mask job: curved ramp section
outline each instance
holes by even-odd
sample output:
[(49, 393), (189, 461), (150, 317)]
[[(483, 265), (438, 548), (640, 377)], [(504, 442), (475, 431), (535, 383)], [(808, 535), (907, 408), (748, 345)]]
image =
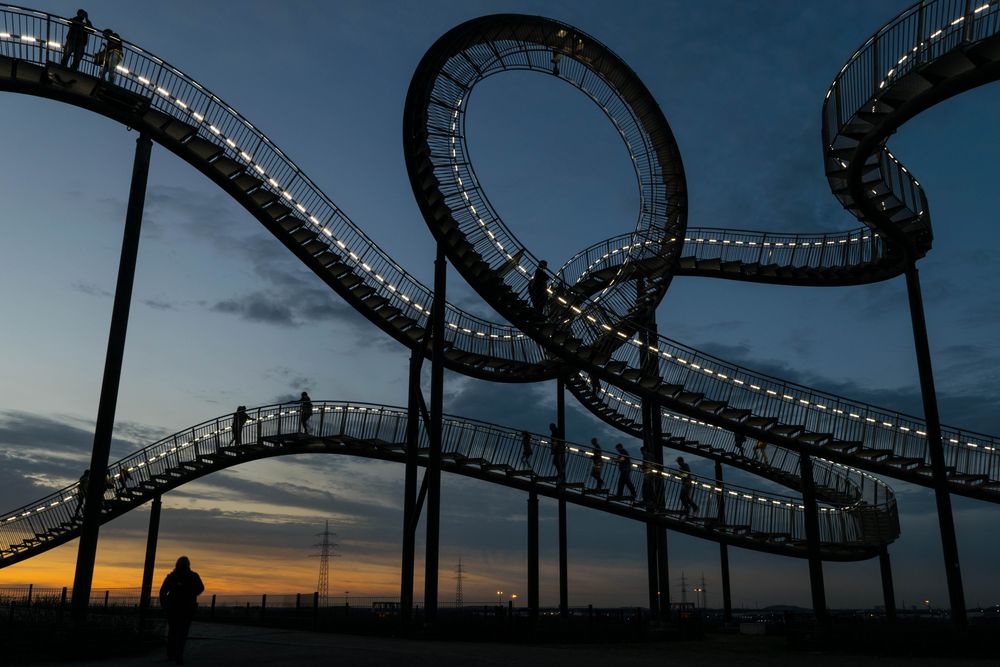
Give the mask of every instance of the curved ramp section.
[[(473, 20), (447, 33), (431, 47), (411, 81), (404, 119), (404, 146), (413, 189), (429, 227), (459, 271), (491, 306), (539, 342), (548, 352), (629, 394), (654, 398), (670, 411), (742, 434), (849, 465), (929, 486), (930, 468), (924, 420), (790, 383), (727, 363), (661, 336), (651, 341), (639, 322), (630, 321), (627, 306), (600, 296), (584, 300), (565, 297), (555, 288), (549, 311), (541, 317), (526, 301), (530, 273), (500, 272), (510, 252), (530, 257), (486, 199), (485, 192), (466, 166), (455, 172), (456, 155), (465, 155), (462, 117), (470, 88), (484, 76), (516, 62), (519, 68), (546, 71), (536, 52), (544, 50), (575, 62), (574, 77), (606, 77), (634, 94), (635, 115), (645, 119), (656, 115), (643, 105), (645, 92), (614, 66), (615, 56), (591, 37), (575, 32), (571, 51), (558, 41), (565, 25), (532, 17), (496, 16)], [(999, 459), (994, 438), (945, 428), (950, 487), (953, 492), (1000, 502)], [(880, 254), (898, 272), (904, 267), (902, 248), (896, 242)], [(916, 238), (922, 232), (906, 223), (903, 237)], [(898, 235), (885, 236), (879, 227), (881, 244)], [(503, 251), (494, 241), (502, 238)], [(558, 286), (558, 275), (549, 279)]]
[[(449, 306), (445, 333), (448, 367), (472, 376), (501, 381), (530, 381), (554, 377), (559, 356), (605, 380), (618, 397), (651, 396), (676, 413), (706, 424), (916, 483), (929, 483), (922, 421), (781, 381), (730, 365), (664, 338), (649, 341), (633, 319), (647, 312), (670, 281), (669, 265), (683, 259), (685, 201), (681, 166), (659, 110), (640, 82), (597, 41), (568, 26), (539, 18), (489, 17), (494, 36), (477, 34), (467, 25), (449, 35), (473, 41), (460, 58), (468, 63), (463, 81), (454, 69), (452, 97), (408, 108), (406, 122), (423, 134), (407, 134), (407, 160), (420, 204), (456, 266), (498, 311), (520, 327), (491, 323)], [(50, 63), (59, 55), (66, 28), (64, 19), (10, 7), (0, 10), (0, 88), (51, 98), (98, 112), (146, 132), (215, 181), (348, 302), (400, 342), (417, 350), (426, 344), (432, 294), (375, 245), (270, 140), (223, 101), (175, 67), (129, 44), (115, 84), (100, 81), (90, 60), (75, 74)], [(589, 76), (630, 105), (605, 109), (633, 152), (641, 191), (647, 192), (635, 234), (651, 236), (654, 246), (629, 249), (619, 277), (611, 276), (593, 299), (582, 299), (557, 279), (551, 281), (550, 312), (538, 318), (527, 295), (527, 280), (538, 264), (509, 233), (500, 249), (495, 238), (502, 226), (466, 163), (449, 149), (463, 137), (461, 89), (485, 67), (545, 70), (559, 53), (563, 79), (582, 82)], [(994, 500), (999, 498), (996, 447), (991, 437), (946, 430), (952, 491)], [(870, 272), (875, 264), (896, 262), (896, 255), (874, 237), (851, 243), (849, 234), (832, 245), (870, 249), (837, 261), (845, 274), (855, 265)], [(624, 288), (635, 266), (649, 262), (654, 267), (638, 299)], [(455, 221), (478, 215), (477, 196), (490, 223), (471, 220), (479, 245)], [(424, 67), (425, 82), (449, 78)], [(767, 250), (788, 251), (787, 239)], [(783, 266), (801, 269), (790, 255)], [(799, 239), (791, 252), (802, 253)]]
[[(443, 470), (522, 490), (535, 489), (539, 494), (632, 519), (656, 522), (681, 532), (750, 549), (807, 558), (803, 510), (800, 500), (692, 476), (688, 477), (646, 462), (629, 460), (621, 466), (607, 453), (603, 454), (602, 489), (593, 480), (594, 455), (590, 447), (564, 442), (564, 475), (559, 474), (551, 441), (545, 437), (485, 422), (445, 416), (442, 452)], [(165, 438), (113, 464), (109, 469), (114, 481), (106, 495), (101, 515), (104, 524), (161, 494), (210, 473), (253, 460), (282, 455), (324, 453), (348, 455), (405, 463), (406, 408), (367, 404), (315, 401), (309, 436), (302, 432), (298, 405), (273, 405), (247, 411), (251, 417), (234, 440), (231, 415), (224, 415)], [(77, 537), (80, 529), (78, 484), (74, 484), (0, 517), (0, 568), (28, 559)], [(847, 561), (869, 558), (899, 535), (895, 501), (890, 498), (875, 506), (856, 503), (822, 506), (819, 513), (823, 559)], [(623, 470), (636, 493), (614, 494), (620, 489), (619, 476)], [(421, 466), (426, 464), (427, 431), (420, 424)], [(682, 510), (682, 495), (687, 495), (696, 507), (690, 512)]]

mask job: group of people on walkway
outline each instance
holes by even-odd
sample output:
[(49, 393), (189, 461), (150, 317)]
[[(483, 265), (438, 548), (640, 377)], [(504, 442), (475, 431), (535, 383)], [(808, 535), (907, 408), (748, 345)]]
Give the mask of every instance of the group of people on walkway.
[[(92, 33), (96, 33), (88, 14), (85, 10), (79, 9), (74, 17), (70, 19), (65, 41), (62, 46), (61, 65), (77, 72), (84, 56)], [(101, 68), (100, 78), (113, 84), (117, 78), (117, 69), (124, 57), (124, 51), (122, 39), (114, 30), (107, 28), (100, 33), (103, 39), (102, 47), (93, 55), (94, 64)]]
[[(587, 483), (588, 487), (600, 492), (605, 491), (604, 467), (606, 461), (613, 461), (617, 471), (616, 498), (636, 501), (639, 495), (632, 477), (634, 465), (628, 451), (622, 443), (616, 443), (614, 459), (607, 457), (595, 436), (590, 443), (590, 477), (592, 481)], [(641, 448), (642, 458), (641, 472), (643, 479), (642, 500), (649, 507), (659, 506), (659, 499), (662, 494), (662, 483), (659, 477), (659, 465), (654, 459), (651, 453), (645, 446)], [(555, 423), (549, 423), (549, 446), (552, 465), (557, 483), (564, 485), (567, 481), (567, 448), (564, 437)], [(689, 464), (679, 455), (676, 460), (677, 464), (677, 476), (681, 482), (681, 488), (679, 493), (680, 511), (687, 513), (699, 510), (699, 505), (692, 499), (692, 487), (694, 482)], [(521, 431), (521, 461), (527, 471), (535, 472), (534, 436), (529, 431)]]

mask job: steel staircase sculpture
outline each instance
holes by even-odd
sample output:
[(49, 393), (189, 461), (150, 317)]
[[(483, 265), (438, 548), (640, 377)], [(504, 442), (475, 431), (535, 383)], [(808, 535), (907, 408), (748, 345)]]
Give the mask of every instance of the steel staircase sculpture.
[[(995, 78), (999, 3), (976, 7), (959, 22), (938, 25), (958, 1), (922, 2), (899, 16), (856, 53), (834, 82), (823, 109), (827, 170), (834, 192), (867, 227), (840, 234), (822, 235), (686, 229), (686, 192), (680, 154), (656, 102), (631, 70), (598, 41), (566, 24), (535, 17), (504, 15), (473, 20), (442, 36), (421, 62), (407, 98), (404, 147), (413, 188), (428, 224), (456, 267), (494, 309), (517, 326), (486, 321), (448, 303), (444, 333), (447, 367), (467, 375), (495, 381), (524, 382), (552, 379), (567, 365), (603, 382), (599, 389), (575, 376), (570, 384), (575, 394), (602, 419), (634, 434), (640, 396), (663, 405), (664, 445), (715, 457), (794, 486), (792, 463), (764, 466), (724, 446), (737, 433), (833, 462), (827, 469), (843, 478), (827, 487), (864, 501), (865, 476), (844, 465), (928, 486), (929, 468), (922, 420), (770, 377), (726, 363), (664, 337), (645, 343), (643, 322), (677, 274), (801, 285), (849, 285), (885, 279), (902, 271), (900, 245), (930, 246), (929, 214), (919, 185), (880, 143), (891, 129), (942, 97)], [(267, 137), (212, 92), (163, 60), (128, 43), (114, 84), (101, 80), (89, 54), (78, 73), (56, 66), (68, 26), (64, 19), (33, 10), (4, 6), (0, 8), (0, 89), (49, 98), (85, 108), (140, 130), (205, 174), (239, 203), (340, 296), (391, 337), (414, 350), (426, 342), (433, 293), (382, 251)], [(464, 102), (476, 82), (506, 69), (529, 69), (560, 77), (599, 104), (624, 138), (635, 167), (643, 202), (634, 232), (572, 258), (550, 282), (549, 309), (539, 317), (527, 297), (527, 284), (539, 261), (519, 243), (490, 205), (464, 150)], [(944, 427), (952, 493), (1000, 501), (1000, 458), (995, 437)], [(902, 65), (859, 86), (861, 69), (889, 62), (885, 54), (898, 47)], [(909, 43), (904, 37), (914, 11), (921, 17)], [(682, 416), (688, 420), (682, 432), (669, 427)], [(94, 34), (91, 49), (100, 48), (103, 38)], [(958, 25), (964, 39), (949, 37)]]
[[(590, 476), (593, 456), (589, 447), (566, 442), (565, 477), (559, 479), (548, 437), (531, 434), (531, 458), (524, 458), (523, 431), (478, 421), (445, 416), (443, 456), (444, 470), (523, 490), (533, 488), (541, 495), (564, 498), (569, 502), (635, 519), (658, 521), (671, 529), (755, 550), (805, 558), (806, 552), (802, 504), (797, 499), (697, 477), (682, 478), (674, 471), (639, 461), (630, 461), (630, 478), (638, 495), (615, 496), (619, 473), (612, 453), (604, 453), (604, 490), (598, 490)], [(407, 408), (355, 403), (316, 401), (311, 421), (312, 435), (302, 433), (298, 404), (273, 405), (252, 409), (236, 446), (231, 428), (232, 415), (225, 415), (164, 438), (108, 467), (113, 480), (105, 496), (101, 522), (107, 522), (176, 487), (216, 471), (253, 460), (284, 455), (328, 453), (404, 462)], [(0, 517), (0, 569), (32, 557), (77, 537), (82, 522), (78, 514), (78, 483)], [(898, 537), (896, 505), (890, 489), (882, 484), (883, 495), (879, 504), (865, 504), (848, 494), (839, 505), (825, 504), (820, 511), (823, 557), (832, 560), (857, 560), (873, 556), (880, 546)], [(689, 513), (681, 511), (680, 494), (685, 485), (698, 509)], [(653, 484), (664, 498), (659, 509), (649, 509), (648, 496)], [(429, 436), (421, 425), (420, 444), (425, 449)], [(421, 465), (426, 464), (426, 449), (421, 450)]]

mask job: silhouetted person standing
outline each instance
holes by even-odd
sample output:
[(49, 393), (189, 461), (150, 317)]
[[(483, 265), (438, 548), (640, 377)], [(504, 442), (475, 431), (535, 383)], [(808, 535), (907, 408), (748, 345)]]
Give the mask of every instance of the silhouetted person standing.
[(118, 484), (116, 488), (116, 497), (120, 499), (128, 494), (128, 488), (131, 476), (127, 465), (123, 464), (119, 469)]
[(189, 629), (197, 608), (197, 598), (205, 589), (199, 574), (191, 570), (190, 560), (185, 556), (181, 556), (177, 561), (174, 569), (164, 580), (159, 592), (160, 603), (166, 614), (168, 622), (167, 657), (179, 664), (183, 664), (183, 652)]
[(557, 427), (554, 423), (550, 423), (549, 427), (550, 433), (552, 462), (557, 474), (559, 482), (565, 482), (565, 444), (563, 440), (562, 435)]
[(94, 56), (95, 63), (102, 67), (100, 78), (113, 84), (116, 82), (117, 68), (123, 57), (123, 44), (119, 35), (109, 28), (102, 31), (106, 42), (102, 50)]
[(237, 409), (232, 418), (231, 430), (232, 440), (231, 445), (237, 447), (242, 446), (242, 432), (244, 426), (250, 418), (246, 411), (246, 406), (240, 405)]
[(744, 457), (746, 456), (744, 446), (747, 437), (742, 434), (738, 433), (734, 433), (734, 444), (740, 455)]
[(604, 462), (602, 449), (599, 445), (596, 437), (591, 439), (592, 451), (592, 463), (591, 476), (596, 482), (596, 487), (599, 491), (604, 487), (602, 475), (602, 471)]
[(78, 70), (79, 65), (82, 60), (89, 38), (88, 30), (92, 25), (85, 10), (79, 9), (75, 17), (70, 20), (66, 39), (60, 64), (65, 67), (72, 57), (69, 67), (74, 70)]
[(76, 492), (77, 500), (77, 505), (74, 514), (74, 518), (79, 517), (83, 510), (89, 486), (90, 472), (87, 468), (79, 479)]
[(537, 314), (541, 315), (548, 298), (548, 293), (547, 289), (548, 285), (549, 277), (545, 270), (547, 267), (547, 261), (540, 261), (531, 281), (529, 282), (528, 291), (532, 304)]
[(694, 511), (698, 511), (698, 506), (691, 498), (691, 469), (680, 455), (676, 460), (680, 473), (681, 481), (680, 502), (683, 510), (686, 514), (693, 508)]
[(766, 450), (767, 445), (765, 441), (758, 439), (755, 442), (753, 453), (755, 459), (759, 453), (765, 465), (769, 465), (769, 458)]
[(631, 470), (631, 461), (629, 456), (622, 443), (617, 443), (615, 447), (618, 455), (616, 461), (618, 472), (618, 479), (617, 496), (622, 496), (626, 487), (629, 489), (633, 501), (636, 496), (636, 490), (630, 478)]
[(310, 398), (307, 393), (308, 392), (303, 391), (299, 400), (300, 406), (300, 430), (306, 434), (310, 434), (309, 421), (313, 412), (313, 406)]
[(528, 468), (531, 468), (531, 459), (533, 454), (531, 441), (532, 437), (528, 431), (524, 431), (522, 434), (522, 461), (526, 464)]

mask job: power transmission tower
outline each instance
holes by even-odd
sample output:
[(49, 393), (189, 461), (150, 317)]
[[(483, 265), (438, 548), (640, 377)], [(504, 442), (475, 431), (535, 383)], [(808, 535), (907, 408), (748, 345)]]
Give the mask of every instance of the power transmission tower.
[(463, 582), (463, 576), (464, 572), (462, 562), (460, 557), (456, 570), (456, 589), (455, 604), (456, 608), (462, 608), (464, 603)]
[(686, 578), (682, 570), (680, 587), (681, 589), (681, 603), (687, 603), (687, 599)]
[(317, 586), (317, 590), (320, 603), (324, 606), (329, 606), (329, 559), (340, 556), (332, 551), (338, 545), (330, 541), (330, 537), (335, 537), (336, 533), (329, 532), (329, 522), (327, 519), (324, 531), (315, 535), (323, 538), (322, 542), (312, 545), (320, 549), (320, 554), (312, 554), (312, 557), (316, 557), (320, 559), (320, 566)]
[(707, 593), (705, 577), (702, 571), (701, 579), (702, 609), (707, 609)]

